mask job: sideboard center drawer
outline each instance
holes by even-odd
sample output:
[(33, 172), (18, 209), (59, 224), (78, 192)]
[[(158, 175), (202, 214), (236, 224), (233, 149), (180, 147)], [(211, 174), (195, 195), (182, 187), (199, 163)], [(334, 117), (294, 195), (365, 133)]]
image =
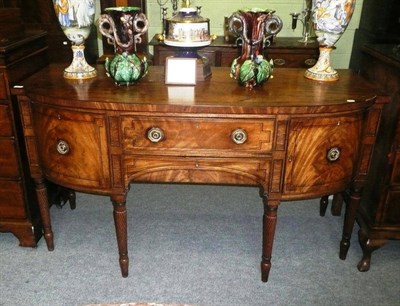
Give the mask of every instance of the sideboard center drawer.
[(209, 118), (167, 118), (157, 117), (147, 118), (138, 116), (136, 117), (126, 117), (122, 119), (123, 141), (125, 151), (144, 149), (149, 150), (170, 149), (188, 151), (197, 150), (201, 151), (210, 150), (230, 150), (239, 152), (264, 153), (272, 152), (273, 143), (274, 119), (256, 120)]

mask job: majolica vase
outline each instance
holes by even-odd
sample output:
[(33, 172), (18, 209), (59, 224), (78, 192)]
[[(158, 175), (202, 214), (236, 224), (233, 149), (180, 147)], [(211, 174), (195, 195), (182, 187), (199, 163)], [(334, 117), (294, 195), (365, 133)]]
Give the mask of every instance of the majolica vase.
[(254, 8), (249, 10), (239, 10), (230, 16), (228, 22), (229, 31), (239, 36), (242, 44), (242, 51), (241, 56), (235, 59), (231, 66), (231, 77), (235, 78), (240, 84), (250, 88), (260, 85), (266, 81), (271, 77), (273, 69), (273, 62), (268, 62), (263, 55), (263, 49), (270, 44), (270, 38), (278, 33), (282, 28), (282, 21), (279, 16), (274, 15), (274, 10), (263, 10)]
[(72, 63), (64, 71), (64, 77), (70, 79), (85, 79), (95, 77), (97, 74), (95, 68), (91, 67), (86, 61), (84, 51), (85, 47), (84, 44), (90, 33), (94, 21), (95, 11), (95, 0), (77, 0), (73, 1), (65, 0), (53, 0), (54, 10), (63, 31), (66, 36), (71, 42), (72, 46), (73, 58)]
[(99, 31), (106, 37), (108, 42), (114, 46), (115, 55), (112, 59), (107, 57), (105, 61), (105, 66), (107, 74), (114, 79), (115, 83), (119, 85), (128, 85), (136, 83), (140, 79), (147, 74), (148, 68), (147, 60), (145, 56), (139, 56), (136, 52), (137, 50), (136, 45), (141, 42), (141, 36), (147, 32), (148, 26), (148, 20), (144, 13), (142, 13), (138, 7), (111, 7), (105, 9), (105, 13), (100, 16), (98, 21)]
[(335, 81), (339, 79), (339, 73), (331, 66), (330, 59), (330, 55), (336, 43), (345, 31), (351, 19), (355, 6), (356, 0), (315, 0), (313, 11), (313, 20), (315, 32), (319, 43), (319, 49), (320, 53), (319, 58), (316, 64), (305, 72), (305, 77), (311, 79), (321, 81)]

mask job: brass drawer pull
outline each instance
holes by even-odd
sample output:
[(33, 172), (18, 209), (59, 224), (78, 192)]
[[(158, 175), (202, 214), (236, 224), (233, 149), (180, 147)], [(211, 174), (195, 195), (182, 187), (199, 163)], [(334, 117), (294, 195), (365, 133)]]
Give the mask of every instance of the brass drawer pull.
[(151, 142), (156, 143), (157, 143), (164, 139), (164, 132), (161, 128), (155, 127), (153, 127), (149, 129), (147, 133), (147, 137)]
[(339, 158), (341, 153), (339, 148), (337, 147), (333, 147), (328, 151), (327, 156), (328, 161), (333, 162), (337, 161)]
[(70, 152), (70, 148), (69, 144), (66, 141), (62, 140), (58, 140), (56, 148), (58, 153), (62, 155), (65, 155), (69, 153)]
[(274, 65), (278, 66), (282, 66), (286, 64), (286, 63), (285, 59), (279, 58), (273, 60)]
[(231, 138), (234, 143), (238, 144), (242, 144), (246, 142), (247, 138), (247, 133), (244, 129), (238, 128), (239, 129), (235, 129), (231, 134)]
[(317, 60), (314, 58), (309, 58), (304, 61), (304, 62), (306, 66), (314, 66), (316, 64)]

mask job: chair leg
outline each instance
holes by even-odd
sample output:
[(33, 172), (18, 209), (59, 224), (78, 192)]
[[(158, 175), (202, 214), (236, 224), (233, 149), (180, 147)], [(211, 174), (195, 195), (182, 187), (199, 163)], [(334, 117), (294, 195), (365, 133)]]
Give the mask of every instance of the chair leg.
[(76, 207), (76, 194), (74, 190), (68, 189), (68, 202), (69, 200), (71, 210), (74, 210)]
[(325, 216), (325, 215), (327, 208), (329, 200), (328, 199), (329, 196), (328, 195), (326, 196), (321, 197), (320, 202), (320, 216)]
[[(343, 193), (337, 193), (333, 195), (331, 210), (331, 214), (334, 216), (340, 216), (344, 200)], [(325, 216), (328, 204), (329, 204), (329, 196), (322, 196), (320, 200), (320, 216)]]
[(331, 212), (333, 216), (340, 216), (341, 214), (343, 203), (344, 202), (343, 193), (335, 193), (333, 197), (331, 209)]

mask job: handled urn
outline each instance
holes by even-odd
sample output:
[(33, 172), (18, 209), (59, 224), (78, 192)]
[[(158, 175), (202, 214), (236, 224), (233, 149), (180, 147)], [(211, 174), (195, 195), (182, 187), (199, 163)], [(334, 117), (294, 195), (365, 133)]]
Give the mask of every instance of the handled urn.
[(140, 11), (140, 8), (127, 6), (128, 7), (110, 7), (105, 9), (105, 13), (100, 16), (98, 22), (99, 31), (107, 38), (108, 43), (114, 46), (115, 55), (112, 59), (106, 58), (105, 67), (108, 75), (113, 78), (116, 84), (121, 85), (128, 85), (136, 83), (140, 79), (147, 74), (148, 68), (147, 57), (138, 55), (136, 46), (142, 41), (141, 36), (147, 32), (148, 26), (148, 21), (146, 15)]

